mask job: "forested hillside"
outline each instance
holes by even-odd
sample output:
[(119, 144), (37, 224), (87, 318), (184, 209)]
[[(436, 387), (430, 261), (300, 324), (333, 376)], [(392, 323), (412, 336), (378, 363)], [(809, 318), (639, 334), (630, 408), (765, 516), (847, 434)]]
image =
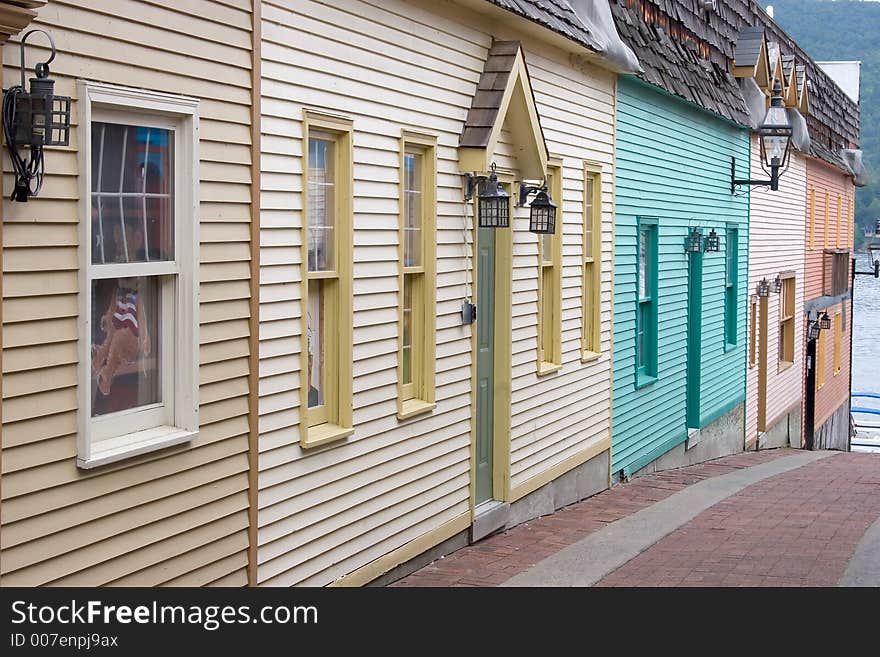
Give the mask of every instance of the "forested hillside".
[[(775, 19), (816, 61), (837, 60), (858, 60), (862, 61), (860, 97), (861, 119), (861, 145), (870, 176), (870, 183), (865, 187), (857, 189), (856, 204), (856, 223), (860, 226), (873, 226), (875, 221), (880, 218), (880, 2), (865, 2), (858, 0), (775, 0), (761, 2), (762, 7), (773, 6)], [(856, 233), (858, 239), (863, 233), (859, 228)]]

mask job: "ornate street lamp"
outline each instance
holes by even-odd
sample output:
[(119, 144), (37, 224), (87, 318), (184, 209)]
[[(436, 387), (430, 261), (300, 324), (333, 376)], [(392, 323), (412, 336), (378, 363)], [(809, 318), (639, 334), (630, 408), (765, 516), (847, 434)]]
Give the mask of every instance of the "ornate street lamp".
[(770, 180), (735, 179), (735, 158), (731, 158), (731, 193), (735, 193), (735, 188), (740, 185), (756, 185), (769, 186), (770, 190), (774, 191), (778, 190), (779, 178), (788, 169), (793, 129), (788, 117), (782, 96), (781, 83), (777, 80), (774, 84), (771, 100), (771, 104), (762, 122), (757, 129), (760, 146), (762, 170), (770, 176)]
[(536, 193), (535, 197), (530, 204), (530, 231), (539, 234), (555, 234), (556, 216), (557, 206), (550, 197), (545, 183), (540, 187), (520, 185), (520, 194), (519, 205), (524, 206), (528, 200), (529, 194)]
[(782, 288), (782, 280), (780, 275), (777, 275), (772, 285), (772, 292), (777, 294), (781, 292)]
[(769, 297), (770, 291), (770, 285), (769, 281), (764, 277), (757, 285), (757, 295), (762, 298)]

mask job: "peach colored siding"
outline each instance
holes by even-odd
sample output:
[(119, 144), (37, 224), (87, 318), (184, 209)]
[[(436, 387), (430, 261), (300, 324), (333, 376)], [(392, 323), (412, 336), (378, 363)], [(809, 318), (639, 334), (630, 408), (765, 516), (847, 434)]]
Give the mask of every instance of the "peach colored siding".
[[(812, 222), (814, 237), (812, 249), (808, 238), (805, 261), (806, 275), (805, 301), (809, 301), (823, 295), (823, 253), (825, 248), (832, 249), (842, 248), (852, 250), (853, 231), (849, 209), (853, 204), (854, 188), (851, 178), (821, 161), (810, 159), (807, 164), (807, 205), (809, 214), (810, 194), (815, 191), (815, 210)], [(833, 372), (833, 357), (834, 329), (833, 322), (826, 339), (825, 370), (825, 384), (816, 392), (815, 426), (817, 430), (827, 418), (843, 404), (848, 401), (849, 393), (850, 352), (852, 309), (850, 299), (842, 303), (825, 308), (832, 321), (835, 313), (841, 311), (845, 313), (843, 324), (845, 330), (841, 338), (841, 372), (835, 376)], [(827, 227), (825, 223), (825, 202), (828, 198)], [(838, 223), (838, 198), (841, 202), (840, 223)], [(811, 218), (807, 215), (807, 231), (809, 235)], [(838, 229), (842, 237), (839, 248), (837, 242)]]

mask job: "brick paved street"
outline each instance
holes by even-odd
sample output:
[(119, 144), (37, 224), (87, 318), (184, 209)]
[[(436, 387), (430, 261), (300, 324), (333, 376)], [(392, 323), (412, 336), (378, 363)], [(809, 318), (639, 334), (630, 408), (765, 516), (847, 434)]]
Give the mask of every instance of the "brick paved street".
[[(836, 584), (867, 528), (880, 517), (880, 454), (838, 454), (756, 482), (699, 514), (600, 581), (601, 586), (787, 586), (796, 585), (825, 586)], [(396, 586), (496, 586), (614, 522), (661, 501), (701, 481), (798, 453), (792, 449), (743, 453), (694, 466), (641, 477), (559, 511), (495, 535), (449, 555), (392, 584)]]

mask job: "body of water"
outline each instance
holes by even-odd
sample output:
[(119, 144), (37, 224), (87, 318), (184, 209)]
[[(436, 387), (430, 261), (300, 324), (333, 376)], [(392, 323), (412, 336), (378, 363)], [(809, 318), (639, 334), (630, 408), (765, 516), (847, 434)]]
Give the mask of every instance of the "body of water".
[[(853, 320), (852, 385), (853, 391), (870, 391), (880, 393), (880, 279), (858, 275), (855, 280), (853, 294), (854, 322)], [(856, 271), (869, 271), (871, 265), (868, 253), (858, 253)], [(860, 406), (880, 408), (880, 400), (872, 400), (861, 398), (854, 402)], [(859, 437), (880, 442), (880, 431), (874, 431)], [(853, 446), (854, 451), (880, 451), (880, 446), (874, 448)], [(863, 415), (854, 415), (856, 422), (868, 420), (869, 416)], [(880, 416), (873, 416), (872, 422), (880, 425)]]

